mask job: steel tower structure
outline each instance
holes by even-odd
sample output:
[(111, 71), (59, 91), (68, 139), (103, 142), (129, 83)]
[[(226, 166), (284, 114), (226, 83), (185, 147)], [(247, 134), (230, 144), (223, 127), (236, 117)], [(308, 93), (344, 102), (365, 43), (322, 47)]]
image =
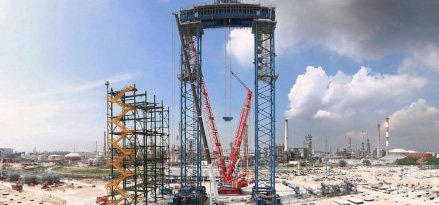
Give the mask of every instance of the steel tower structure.
[(164, 195), (169, 193), (169, 185), (166, 179), (169, 174), (169, 108), (165, 108), (162, 102), (157, 102), (155, 95), (152, 102), (147, 100), (147, 93), (138, 93), (135, 86), (128, 86), (118, 91), (112, 89), (108, 92), (107, 103), (110, 111), (108, 123), (109, 134), (108, 143), (108, 148), (111, 154), (108, 162), (111, 177), (106, 186), (109, 196), (109, 204), (142, 204), (142, 201), (157, 203), (158, 199), (164, 198)]
[[(190, 69), (192, 73), (187, 73), (184, 62), (183, 55), (181, 53), (181, 67), (179, 79), (180, 79), (181, 107), (180, 122), (180, 131), (181, 153), (180, 157), (181, 169), (181, 187), (190, 186), (194, 186), (197, 190), (201, 185), (201, 138), (200, 127), (193, 98), (194, 98), (190, 85), (189, 74), (195, 79), (196, 97), (200, 103), (201, 101), (201, 63), (197, 63), (195, 59), (201, 59), (201, 41), (200, 24), (195, 22), (196, 23), (186, 23), (181, 26), (185, 41), (182, 44), (182, 52), (185, 52), (189, 54), (188, 58), (191, 67)], [(191, 44), (195, 44), (198, 52), (194, 52), (190, 47)]]
[[(180, 157), (181, 167), (181, 186), (187, 188), (191, 187), (198, 190), (202, 189), (201, 184), (201, 141), (199, 121), (202, 116), (196, 116), (193, 94), (190, 87), (189, 75), (186, 71), (185, 60), (189, 62), (191, 75), (195, 78), (193, 85), (196, 86), (196, 97), (201, 103), (201, 77), (202, 37), (205, 29), (222, 28), (227, 21), (229, 27), (242, 28), (251, 28), (254, 35), (255, 51), (254, 57), (255, 71), (255, 184), (253, 190), (253, 197), (258, 204), (266, 203), (275, 204), (280, 204), (280, 200), (277, 196), (273, 197), (266, 197), (262, 195), (272, 195), (276, 194), (275, 185), (275, 82), (277, 77), (275, 73), (275, 58), (274, 33), (276, 25), (275, 8), (271, 6), (265, 6), (258, 4), (241, 3), (237, 0), (216, 0), (214, 4), (199, 5), (189, 9), (181, 9), (179, 15), (179, 21), (184, 39), (181, 46), (181, 66), (179, 78), (180, 82), (181, 103), (180, 108), (181, 120), (180, 133), (181, 153)], [(187, 59), (183, 59), (183, 52), (188, 53)], [(192, 50), (190, 45), (195, 45), (196, 51)]]

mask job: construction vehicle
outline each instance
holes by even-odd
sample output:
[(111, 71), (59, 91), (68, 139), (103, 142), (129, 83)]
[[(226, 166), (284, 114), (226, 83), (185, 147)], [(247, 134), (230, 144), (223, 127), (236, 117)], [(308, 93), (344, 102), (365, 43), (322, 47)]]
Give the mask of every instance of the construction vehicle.
[(96, 199), (96, 203), (101, 204), (106, 204), (108, 201), (110, 195), (106, 195), (108, 196), (97, 197)]
[[(248, 131), (248, 126), (247, 122), (251, 107), (252, 96), (252, 92), (234, 72), (229, 67), (229, 71), (234, 77), (247, 91), (247, 93), (241, 113), (238, 126), (230, 156), (228, 167), (226, 167), (224, 157), (222, 152), (222, 148), (217, 129), (206, 86), (203, 75), (201, 75), (203, 111), (205, 121), (207, 122), (207, 127), (209, 132), (209, 136), (213, 149), (213, 153), (218, 169), (223, 186), (218, 187), (218, 194), (242, 194), (241, 188), (246, 187), (255, 181), (248, 181), (243, 178), (247, 175), (245, 173), (235, 177), (233, 176), (239, 157), (239, 153), (242, 141), (243, 138), (247, 139)], [(245, 140), (245, 148), (248, 149), (248, 142)], [(196, 51), (194, 44), (192, 44), (193, 53)], [(243, 154), (248, 154), (247, 151)]]
[(49, 188), (49, 186), (48, 181), (44, 181), (46, 182), (42, 183), (42, 185), (41, 189), (45, 189)]
[(222, 149), (217, 130), (216, 125), (208, 96), (207, 89), (205, 83), (203, 75), (202, 78), (202, 87), (203, 105), (204, 117), (207, 123), (208, 127), (209, 135), (213, 148), (213, 152), (220, 176), (221, 180), (225, 186), (218, 187), (218, 194), (242, 194), (241, 187), (246, 187), (254, 181), (248, 181), (242, 178), (247, 174), (242, 174), (236, 177), (233, 177), (234, 172), (239, 156), (239, 152), (244, 133), (247, 126), (247, 121), (251, 106), (252, 92), (251, 90), (247, 88), (247, 94), (241, 115), (232, 150), (228, 167), (226, 168), (224, 157), (222, 153)]
[(15, 181), (11, 183), (12, 189), (18, 191), (22, 191), (23, 189), (23, 185), (17, 181)]

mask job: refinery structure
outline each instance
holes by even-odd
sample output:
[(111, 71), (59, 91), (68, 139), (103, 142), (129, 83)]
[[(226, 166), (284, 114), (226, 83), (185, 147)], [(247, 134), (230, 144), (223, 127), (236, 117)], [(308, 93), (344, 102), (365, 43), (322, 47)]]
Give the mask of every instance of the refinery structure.
[[(69, 152), (38, 151), (18, 153), (11, 148), (0, 148), (0, 189), (3, 195), (2, 204), (28, 203), (49, 204), (161, 204), (187, 205), (206, 204), (273, 204), (388, 204), (407, 199), (407, 204), (439, 203), (439, 183), (430, 183), (429, 178), (439, 177), (438, 152), (407, 150), (391, 146), (396, 137), (390, 131), (392, 118), (386, 117), (383, 124), (370, 125), (374, 131), (377, 127), (376, 144), (375, 135), (360, 130), (353, 135), (344, 137), (342, 145), (326, 141), (323, 152), (319, 147), (322, 137), (307, 130), (305, 135), (298, 138), (289, 119), (276, 120), (276, 82), (279, 76), (276, 70), (275, 34), (277, 23), (276, 6), (235, 0), (214, 0), (213, 2), (180, 9), (172, 13), (173, 25), (181, 47), (173, 49), (179, 53), (179, 72), (174, 76), (179, 88), (177, 114), (173, 120), (172, 111), (161, 98), (160, 94), (129, 84), (123, 87), (111, 87), (110, 82), (105, 80), (106, 127), (102, 128), (102, 148), (96, 147), (94, 152), (75, 151)], [(231, 67), (231, 53), (228, 65), (226, 53), (223, 60), (203, 39), (208, 30), (222, 30), (230, 33), (231, 29), (251, 29), (253, 45), (253, 74), (251, 84), (243, 81)], [(225, 86), (229, 78), (231, 99), (232, 81), (247, 94), (239, 99), (240, 113), (239, 118), (225, 112), (225, 116), (215, 116), (208, 87), (215, 83), (205, 80), (203, 63), (203, 50), (212, 52), (223, 63), (225, 73)], [(231, 137), (219, 129), (219, 120), (236, 126)], [(172, 122), (178, 122), (178, 132), (172, 131)], [(229, 103), (225, 87), (225, 108)], [(282, 130), (276, 129), (276, 123), (284, 125)], [(405, 160), (411, 160), (410, 164), (401, 164)], [(385, 138), (380, 136), (384, 127)], [(226, 142), (227, 136), (233, 140)]]

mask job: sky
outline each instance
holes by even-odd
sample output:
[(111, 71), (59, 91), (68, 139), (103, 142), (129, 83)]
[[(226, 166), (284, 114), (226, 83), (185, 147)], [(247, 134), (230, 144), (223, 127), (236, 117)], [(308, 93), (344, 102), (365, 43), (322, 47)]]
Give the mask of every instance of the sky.
[[(325, 142), (334, 149), (348, 147), (348, 137), (352, 137), (352, 148), (359, 148), (362, 130), (370, 140), (372, 149), (376, 148), (377, 125), (381, 124), (381, 147), (385, 145), (385, 119), (390, 116), (390, 148), (400, 148), (419, 151), (435, 151), (439, 149), (439, 84), (439, 2), (435, 1), (333, 1), (317, 0), (305, 1), (272, 0), (260, 2), (276, 6), (277, 24), (275, 33), (276, 45), (276, 72), (280, 74), (276, 84), (276, 142), (284, 144), (284, 120), (289, 119), (289, 147), (302, 147), (307, 133), (312, 135), (314, 149), (325, 151)], [(139, 90), (147, 90), (149, 97), (155, 95), (171, 108), (171, 137), (174, 144), (179, 116), (179, 85), (178, 81), (180, 46), (172, 12), (201, 3), (197, 1), (154, 0), (150, 1), (79, 0), (75, 1), (51, 0), (41, 2), (18, 0), (2, 0), (0, 4), (0, 96), (0, 147), (11, 147), (18, 151), (45, 150), (92, 151), (103, 147), (103, 135), (106, 125), (106, 98), (104, 82), (110, 80), (110, 87), (116, 90), (134, 83)], [(253, 36), (250, 29), (218, 29), (205, 31), (203, 46), (203, 71), (224, 148), (232, 140), (246, 92), (238, 82), (232, 80), (230, 89), (228, 75), (224, 86), (224, 65), (207, 46), (224, 59), (250, 89), (254, 89)], [(227, 124), (220, 118), (231, 115), (235, 119)], [(255, 146), (251, 139), (250, 147)]]

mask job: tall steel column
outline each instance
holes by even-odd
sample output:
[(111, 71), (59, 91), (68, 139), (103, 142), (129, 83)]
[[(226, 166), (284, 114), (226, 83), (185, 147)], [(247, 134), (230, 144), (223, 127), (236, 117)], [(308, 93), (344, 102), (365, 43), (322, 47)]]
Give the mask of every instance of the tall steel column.
[(275, 193), (275, 82), (277, 77), (275, 74), (275, 60), (274, 33), (276, 22), (270, 21), (264, 21), (254, 20), (252, 31), (255, 37), (255, 111), (255, 192), (267, 192), (269, 195)]
[[(181, 64), (180, 77), (181, 87), (180, 85), (181, 99), (181, 117), (180, 132), (181, 154), (180, 158), (181, 172), (181, 186), (194, 186), (198, 189), (201, 185), (201, 162), (202, 158), (201, 151), (202, 146), (200, 128), (196, 113), (195, 106), (188, 76), (190, 74), (186, 73), (186, 70), (183, 57), (181, 54)], [(201, 103), (201, 100), (201, 52), (201, 38), (202, 34), (200, 31), (201, 29), (199, 24), (190, 23), (182, 25), (182, 32), (184, 36), (184, 42), (182, 42), (182, 51), (187, 53), (190, 64), (191, 75), (195, 78), (195, 82), (197, 97)], [(195, 45), (195, 50), (190, 46)]]

